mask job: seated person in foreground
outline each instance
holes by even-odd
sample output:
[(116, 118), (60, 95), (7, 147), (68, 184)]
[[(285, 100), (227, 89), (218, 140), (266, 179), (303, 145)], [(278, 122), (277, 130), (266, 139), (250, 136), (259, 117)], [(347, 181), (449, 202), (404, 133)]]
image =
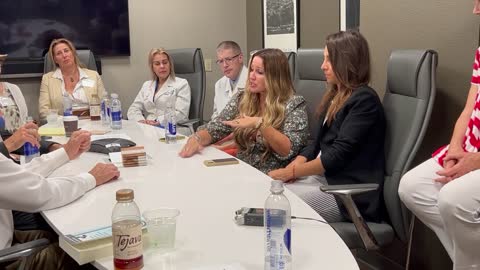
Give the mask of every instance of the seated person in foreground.
[(188, 120), (191, 97), (191, 90), (187, 80), (175, 76), (174, 67), (171, 57), (163, 48), (151, 50), (148, 57), (148, 62), (152, 77), (152, 80), (144, 82), (142, 87), (128, 110), (127, 115), (128, 119), (152, 125), (163, 125), (164, 115), (168, 106), (171, 106), (175, 111), (176, 121)]
[(97, 94), (100, 99), (105, 91), (100, 75), (95, 71), (84, 68), (80, 62), (75, 48), (69, 40), (62, 38), (53, 40), (48, 51), (48, 55), (57, 67), (56, 70), (43, 75), (40, 88), (39, 105), (40, 120), (45, 121), (50, 109), (57, 109), (59, 114), (62, 115), (64, 111), (63, 97), (68, 95), (74, 107), (78, 107), (88, 111), (88, 107), (93, 95)]
[[(2, 186), (0, 193), (0, 204), (2, 208), (0, 212), (0, 228), (2, 232), (0, 236), (0, 249), (8, 248), (13, 245), (45, 237), (53, 241), (59, 238), (49, 232), (37, 230), (31, 231), (17, 231), (13, 229), (12, 210), (35, 212), (51, 209), (65, 205), (77, 199), (94, 187), (119, 177), (119, 170), (113, 164), (98, 164), (89, 172), (73, 176), (47, 177), (52, 171), (71, 160), (77, 157), (90, 148), (90, 133), (86, 131), (78, 131), (73, 133), (70, 139), (64, 147), (45, 155), (35, 158), (29, 163), (24, 166), (17, 165), (11, 160), (0, 154), (0, 182)], [(54, 243), (40, 252), (29, 257), (26, 269), (73, 269), (79, 266)], [(0, 268), (15, 269), (19, 266), (19, 261), (8, 264), (0, 264)]]
[(233, 132), (235, 143), (239, 146), (238, 157), (247, 163), (265, 173), (286, 166), (291, 159), (296, 156), (305, 145), (308, 137), (308, 127), (306, 109), (306, 103), (303, 97), (295, 96), (290, 74), (287, 57), (280, 49), (264, 49), (253, 54), (249, 66), (249, 76), (246, 89), (235, 94), (225, 108), (218, 116), (207, 124), (205, 128), (192, 135), (179, 153), (181, 157), (189, 157), (200, 151), (202, 147), (209, 145), (218, 141)]
[[(470, 88), (464, 109), (457, 119), (449, 144), (440, 148), (432, 154), (432, 158), (425, 161), (405, 174), (401, 179), (398, 192), (401, 200), (424, 224), (434, 231), (446, 250), (453, 262), (453, 269), (457, 270), (464, 269), (480, 269), (480, 258), (478, 250), (480, 246), (480, 147), (480, 125), (478, 111), (480, 107), (480, 47), (475, 54)], [(473, 13), (480, 16), (480, 0), (475, 0)]]
[[(380, 100), (375, 91), (368, 86), (370, 79), (370, 64), (368, 43), (358, 31), (349, 31), (332, 34), (327, 37), (322, 67), (328, 84), (328, 90), (323, 97), (318, 109), (320, 123), (313, 142), (301, 151), (300, 155), (285, 168), (273, 171), (269, 173), (272, 178), (295, 183), (287, 187), (303, 199), (329, 222), (339, 221), (349, 216), (341, 203), (338, 206), (333, 196), (319, 191), (319, 186), (325, 184), (349, 184), (376, 183), (381, 185), (378, 190), (353, 197), (361, 213), (366, 220), (379, 221), (381, 217), (381, 206), (380, 206), (385, 164), (384, 153), (385, 121), (384, 111)], [(304, 179), (297, 181), (300, 177), (310, 176)]]

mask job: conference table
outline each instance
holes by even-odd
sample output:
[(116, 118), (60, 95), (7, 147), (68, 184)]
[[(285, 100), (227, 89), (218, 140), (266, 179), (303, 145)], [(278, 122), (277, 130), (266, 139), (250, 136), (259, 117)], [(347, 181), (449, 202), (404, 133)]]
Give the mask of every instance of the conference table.
[[(175, 144), (166, 144), (158, 140), (165, 135), (163, 129), (131, 121), (123, 121), (123, 129), (108, 132), (112, 136), (122, 136), (127, 135), (138, 145), (144, 145), (147, 155), (147, 166), (120, 168), (121, 175), (119, 179), (97, 187), (75, 201), (65, 206), (42, 213), (48, 222), (61, 237), (105, 226), (110, 226), (112, 210), (116, 202), (115, 194), (118, 189), (129, 188), (134, 190), (135, 200), (141, 211), (163, 207), (177, 208), (181, 211), (177, 221), (175, 249), (168, 251), (161, 250), (149, 247), (144, 250), (144, 269), (193, 270), (259, 270), (264, 268), (264, 227), (236, 225), (233, 219), (235, 211), (243, 207), (254, 207), (263, 208), (265, 200), (269, 194), (271, 178), (242, 161), (238, 164), (214, 167), (205, 167), (203, 160), (231, 157), (213, 147), (206, 147), (200, 153), (189, 158), (182, 158), (177, 155), (186, 140), (180, 140)], [(332, 228), (327, 224), (312, 220), (292, 219), (292, 252), (293, 270), (306, 269), (360, 269), (348, 248)], [(87, 152), (77, 159), (69, 162), (55, 171), (52, 176), (78, 173), (88, 171), (98, 162), (105, 162), (108, 156), (104, 154)], [(287, 186), (285, 193), (291, 204), (293, 216), (324, 220), (304, 202), (290, 191)], [(112, 255), (90, 262), (99, 269), (114, 269)], [(85, 130), (103, 130), (100, 121), (81, 120), (79, 126)], [(58, 141), (66, 141), (65, 137), (53, 138)]]

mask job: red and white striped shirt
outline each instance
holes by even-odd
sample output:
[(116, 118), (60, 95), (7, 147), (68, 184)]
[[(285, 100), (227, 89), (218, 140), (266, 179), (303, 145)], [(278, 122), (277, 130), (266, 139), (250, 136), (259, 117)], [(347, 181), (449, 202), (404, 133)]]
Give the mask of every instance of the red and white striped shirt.
[[(480, 48), (478, 48), (476, 52), (473, 67), (473, 72), (471, 80), (471, 84), (476, 85), (477, 87), (477, 94), (475, 100), (474, 108), (467, 126), (463, 140), (462, 147), (467, 152), (478, 152), (480, 145), (480, 86)], [(449, 144), (440, 148), (433, 153), (432, 156), (439, 164), (443, 166), (444, 159), (448, 152)]]

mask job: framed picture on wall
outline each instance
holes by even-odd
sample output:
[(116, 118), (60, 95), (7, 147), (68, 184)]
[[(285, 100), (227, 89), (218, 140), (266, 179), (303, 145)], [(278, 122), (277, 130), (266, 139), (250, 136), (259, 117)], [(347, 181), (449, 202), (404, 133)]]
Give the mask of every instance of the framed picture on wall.
[(299, 45), (299, 20), (298, 16), (299, 4), (299, 0), (262, 0), (263, 39), (263, 48), (278, 48), (284, 51), (292, 51), (296, 52)]

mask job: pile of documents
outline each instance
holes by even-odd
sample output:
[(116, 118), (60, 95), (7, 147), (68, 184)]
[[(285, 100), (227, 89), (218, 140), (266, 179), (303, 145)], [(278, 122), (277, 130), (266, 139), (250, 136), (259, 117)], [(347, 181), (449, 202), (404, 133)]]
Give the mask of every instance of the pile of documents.
[(135, 147), (121, 148), (121, 152), (123, 167), (129, 167), (146, 166), (147, 162), (146, 153), (143, 146), (133, 146)]

